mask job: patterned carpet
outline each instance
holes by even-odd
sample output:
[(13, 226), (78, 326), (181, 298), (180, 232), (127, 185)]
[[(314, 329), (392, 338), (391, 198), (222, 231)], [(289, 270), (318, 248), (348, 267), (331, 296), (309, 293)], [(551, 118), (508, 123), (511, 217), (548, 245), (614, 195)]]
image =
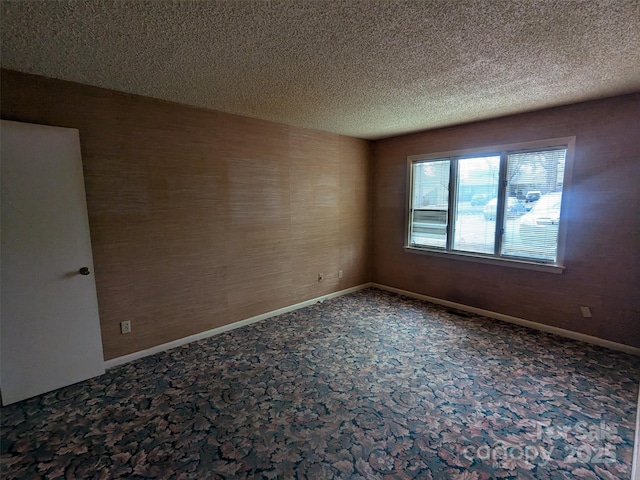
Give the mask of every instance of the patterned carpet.
[(489, 319), (465, 314), (370, 288), (112, 369), (106, 375), (1, 409), (1, 478), (131, 479), (146, 478), (205, 479), (488, 479), (492, 478), (545, 479), (630, 479), (640, 359)]

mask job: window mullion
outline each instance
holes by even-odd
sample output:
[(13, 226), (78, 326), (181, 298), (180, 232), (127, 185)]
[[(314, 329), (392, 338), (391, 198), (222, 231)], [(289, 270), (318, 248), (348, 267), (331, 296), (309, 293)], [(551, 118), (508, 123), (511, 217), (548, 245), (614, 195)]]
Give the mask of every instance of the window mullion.
[(500, 156), (499, 182), (498, 186), (498, 190), (495, 233), (494, 254), (496, 257), (500, 256), (502, 246), (503, 236), (505, 225), (505, 208), (507, 193), (506, 191), (507, 183), (506, 177), (507, 173), (507, 153), (503, 151)]
[(458, 157), (451, 157), (450, 162), (449, 188), (448, 205), (447, 233), (446, 244), (446, 250), (451, 251), (453, 247), (453, 241), (455, 233), (456, 204), (455, 200), (458, 186), (457, 184), (458, 162)]

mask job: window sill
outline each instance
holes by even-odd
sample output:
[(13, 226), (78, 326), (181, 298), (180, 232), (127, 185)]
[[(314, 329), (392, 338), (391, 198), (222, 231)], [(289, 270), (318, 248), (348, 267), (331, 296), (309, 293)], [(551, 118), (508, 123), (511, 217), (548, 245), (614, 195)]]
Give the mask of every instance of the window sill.
[(561, 274), (566, 267), (556, 264), (548, 264), (536, 263), (531, 261), (483, 256), (470, 253), (458, 252), (449, 252), (442, 250), (435, 250), (410, 246), (404, 246), (403, 248), (406, 253), (434, 256), (445, 258), (482, 263), (501, 266), (531, 270), (557, 274)]

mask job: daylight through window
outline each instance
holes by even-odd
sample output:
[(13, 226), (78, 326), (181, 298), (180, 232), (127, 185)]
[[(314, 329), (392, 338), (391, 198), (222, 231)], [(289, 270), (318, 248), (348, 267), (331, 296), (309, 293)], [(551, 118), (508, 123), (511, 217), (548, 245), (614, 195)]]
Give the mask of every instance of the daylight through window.
[(563, 258), (563, 238), (565, 227), (563, 196), (568, 180), (570, 155), (573, 149), (573, 137), (540, 142), (503, 146), (428, 156), (409, 157), (409, 183), (410, 187), (406, 250), (449, 254), (486, 259), (495, 259), (519, 263), (561, 266)]

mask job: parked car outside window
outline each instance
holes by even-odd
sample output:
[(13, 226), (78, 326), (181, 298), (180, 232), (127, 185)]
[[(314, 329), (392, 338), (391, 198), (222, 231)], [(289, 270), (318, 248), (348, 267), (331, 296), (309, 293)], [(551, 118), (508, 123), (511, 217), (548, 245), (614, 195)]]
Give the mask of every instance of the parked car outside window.
[(554, 192), (541, 197), (533, 207), (530, 212), (524, 215), (520, 220), (520, 235), (523, 240), (527, 238), (537, 240), (544, 238), (556, 237), (558, 231), (562, 193), (560, 192)]
[(525, 196), (525, 201), (528, 202), (534, 202), (538, 200), (539, 200), (542, 195), (541, 191), (528, 191)]
[[(524, 204), (520, 202), (514, 197), (507, 197), (507, 201), (506, 214), (507, 217), (515, 217), (520, 216), (526, 213), (526, 210)], [(486, 204), (483, 211), (485, 220), (491, 221), (496, 219), (497, 205), (497, 198), (493, 198)]]
[(485, 206), (489, 199), (489, 195), (485, 194), (474, 194), (471, 200), (471, 206)]

